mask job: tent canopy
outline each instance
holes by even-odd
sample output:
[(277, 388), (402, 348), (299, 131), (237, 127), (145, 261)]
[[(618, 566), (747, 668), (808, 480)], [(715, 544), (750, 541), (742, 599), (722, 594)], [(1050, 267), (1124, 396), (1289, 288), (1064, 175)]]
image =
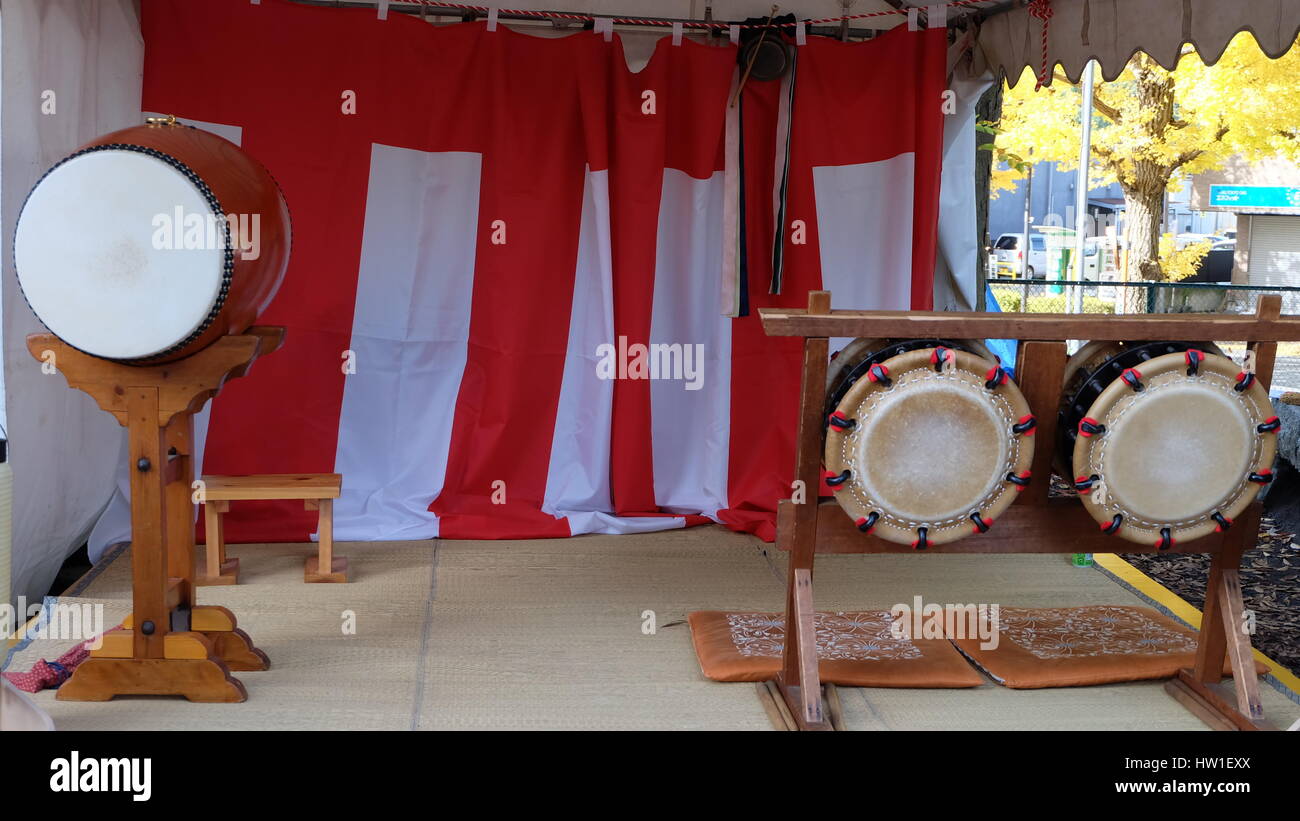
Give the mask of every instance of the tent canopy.
[[(1184, 42), (1193, 44), (1207, 65), (1216, 62), (1229, 42), (1239, 31), (1250, 30), (1267, 56), (1277, 58), (1289, 50), (1300, 30), (1300, 0), (1251, 0), (1247, 2), (1223, 2), (1219, 0), (1052, 0), (1048, 26), (1047, 65), (1058, 65), (1076, 83), (1090, 58), (1098, 61), (1103, 78), (1115, 80), (1134, 53), (1142, 50), (1168, 69), (1174, 69)], [(990, 16), (980, 27), (973, 69), (977, 75), (985, 68), (1004, 74), (1013, 86), (1028, 66), (1037, 75), (1042, 65), (1042, 20), (1030, 14), (1028, 6), (1017, 6)]]

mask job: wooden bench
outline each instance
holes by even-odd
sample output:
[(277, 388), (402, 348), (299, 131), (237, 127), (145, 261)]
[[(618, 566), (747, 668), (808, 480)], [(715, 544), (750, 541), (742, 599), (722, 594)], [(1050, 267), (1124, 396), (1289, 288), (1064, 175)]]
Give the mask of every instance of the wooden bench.
[(332, 504), (341, 494), (341, 474), (267, 474), (250, 476), (203, 476), (199, 497), (205, 508), (206, 548), (206, 565), (196, 573), (195, 585), (230, 585), (238, 583), (239, 560), (226, 558), (222, 517), (232, 501), (301, 499), (309, 510), (319, 510), (318, 528), (319, 552), (305, 561), (304, 582), (347, 582), (348, 562), (346, 558), (333, 556), (333, 531)]

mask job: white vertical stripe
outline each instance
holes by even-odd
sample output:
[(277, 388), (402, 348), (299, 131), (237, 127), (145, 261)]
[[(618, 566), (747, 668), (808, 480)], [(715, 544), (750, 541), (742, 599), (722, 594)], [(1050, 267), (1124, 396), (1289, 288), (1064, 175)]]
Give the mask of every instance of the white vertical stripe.
[(688, 390), (688, 379), (659, 378), (651, 383), (655, 499), (660, 508), (680, 513), (701, 513), (709, 516), (726, 507), (730, 436), (731, 320), (716, 312), (716, 275), (722, 256), (725, 181), (723, 171), (701, 181), (673, 168), (665, 171), (659, 213), (651, 336), (651, 345), (703, 346), (702, 369), (697, 390)]
[[(908, 151), (886, 160), (850, 165), (813, 167), (813, 176), (823, 288), (831, 291), (834, 308), (868, 310), (907, 310), (911, 302), (914, 154)], [(848, 339), (832, 339), (831, 351), (840, 350)]]
[(614, 335), (608, 171), (586, 173), (567, 350), (542, 510), (558, 518), (567, 518), (571, 534), (643, 532), (683, 527), (684, 520), (673, 517), (618, 517), (607, 512), (612, 508), (609, 474), (613, 381), (597, 376), (598, 346), (615, 343)]
[(567, 349), (542, 509), (558, 519), (582, 511), (608, 511), (611, 506), (609, 480), (610, 430), (614, 381), (597, 376), (598, 346), (613, 342), (612, 268), (608, 182), (608, 172), (587, 170), (585, 181)]
[(426, 508), (442, 489), (447, 465), (455, 406), (466, 361), (474, 275), (482, 155), (463, 152), (434, 153), (374, 144), (372, 151), (364, 233), (351, 345), (356, 358), (356, 373), (346, 376), (335, 469), (343, 475), (343, 494), (335, 506), (335, 536), (340, 539), (419, 539), (437, 536), (437, 520)]

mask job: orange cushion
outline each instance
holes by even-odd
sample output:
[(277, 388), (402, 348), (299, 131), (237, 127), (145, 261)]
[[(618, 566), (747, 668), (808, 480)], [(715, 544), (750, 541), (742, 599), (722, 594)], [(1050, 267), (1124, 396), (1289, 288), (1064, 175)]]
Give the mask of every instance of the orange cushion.
[[(1034, 609), (1002, 607), (999, 614), (999, 639), (996, 648), (982, 650), (980, 638), (952, 638), (953, 642), (977, 665), (997, 681), (1010, 688), (1023, 689), (1090, 685), (1174, 677), (1179, 669), (1195, 665), (1197, 633), (1150, 608), (1125, 606), (1085, 606), (1079, 607)], [(1267, 666), (1256, 664), (1260, 673), (1267, 672)], [(1225, 674), (1231, 673), (1230, 663), (1225, 663)]]
[[(889, 611), (817, 613), (815, 620), (821, 681), (848, 686), (912, 688), (957, 688), (978, 686), (985, 681), (945, 639), (895, 639), (890, 632), (891, 617)], [(688, 614), (695, 650), (705, 677), (718, 681), (760, 681), (772, 679), (781, 668), (785, 633), (785, 614), (699, 611)]]

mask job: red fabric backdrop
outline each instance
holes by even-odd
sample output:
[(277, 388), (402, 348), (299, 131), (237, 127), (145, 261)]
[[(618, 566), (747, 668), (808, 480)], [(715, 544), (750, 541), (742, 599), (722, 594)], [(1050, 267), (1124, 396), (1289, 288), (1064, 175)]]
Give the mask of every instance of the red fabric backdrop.
[[(712, 518), (771, 540), (776, 499), (789, 494), (801, 346), (798, 340), (765, 337), (756, 315), (725, 320), (718, 301), (723, 232), (712, 230), (720, 216), (726, 108), (735, 65), (735, 49), (662, 40), (644, 71), (629, 71), (619, 43), (589, 32), (550, 40), (475, 23), (436, 27), (404, 15), (300, 6), (273, 0), (256, 5), (205, 0), (144, 0), (145, 109), (241, 129), (241, 144), (278, 178), (293, 216), (294, 244), (289, 274), (262, 322), (288, 326), (287, 344), (215, 399), (207, 441), (204, 473), (343, 471), (345, 495), (335, 512), (340, 538), (507, 538), (680, 527)], [(787, 247), (783, 294), (769, 295), (777, 83), (749, 83), (743, 100), (749, 306), (798, 306), (827, 279), (839, 307), (875, 307), (882, 286), (917, 309), (931, 306), (941, 147), (944, 32), (899, 30), (853, 46), (815, 37), (799, 48), (787, 217), (807, 222), (809, 241)], [(665, 340), (704, 344), (712, 357), (704, 390), (674, 392), (645, 380), (587, 381), (582, 342), (622, 337), (629, 343)], [(851, 269), (829, 259), (854, 250), (837, 217), (868, 200), (867, 223), (905, 207), (910, 217), (910, 238), (883, 224), (899, 263), (878, 271), (869, 255)], [(313, 531), (313, 515), (291, 503), (235, 505), (226, 524), (232, 541), (297, 541)], [(469, 191), (439, 189), (443, 175), (377, 187), (380, 165), (392, 153), (440, 170), (467, 157), (478, 176)], [(341, 354), (381, 339), (407, 352), (429, 340), (451, 347), (381, 363), (358, 358), (358, 374), (343, 374)], [(892, 186), (883, 201), (877, 183), (828, 193), (814, 169), (843, 166)], [(434, 224), (451, 208), (468, 209), (468, 229), (451, 238), (423, 238), (420, 218)], [(412, 223), (409, 249), (367, 238), (383, 213)], [(374, 429), (395, 408), (420, 436), (383, 442)], [(440, 266), (456, 236), (469, 263), (462, 276)], [(377, 332), (367, 315), (394, 307), (406, 311), (394, 327)], [(432, 205), (428, 214), (397, 207), (398, 193)], [(450, 314), (446, 294), (464, 288), (464, 316)], [(505, 219), (509, 241), (494, 244), (492, 222)], [(385, 277), (406, 277), (407, 290), (378, 288)], [(906, 177), (877, 172), (904, 156)], [(385, 381), (365, 382), (369, 369), (388, 369)], [(343, 94), (355, 93), (355, 113), (343, 113)], [(508, 489), (503, 505), (492, 502), (498, 480)], [(456, 351), (455, 367), (444, 367), (441, 350)], [(645, 113), (645, 91), (654, 91), (655, 111)], [(401, 499), (390, 486), (401, 472)]]

